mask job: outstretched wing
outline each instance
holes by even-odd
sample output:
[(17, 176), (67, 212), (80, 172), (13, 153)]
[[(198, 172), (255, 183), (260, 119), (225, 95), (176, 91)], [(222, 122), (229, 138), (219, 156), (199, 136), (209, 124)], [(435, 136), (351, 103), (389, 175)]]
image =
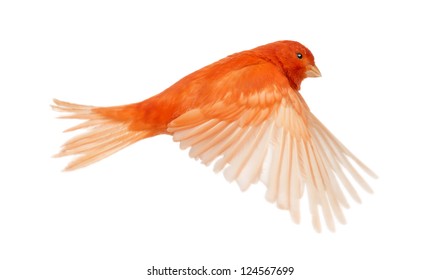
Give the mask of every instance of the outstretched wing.
[[(334, 230), (334, 218), (345, 224), (345, 220), (341, 208), (349, 207), (341, 186), (357, 201), (361, 200), (345, 173), (349, 173), (366, 191), (371, 192), (370, 187), (354, 167), (354, 163), (360, 167), (371, 176), (376, 176), (337, 140), (309, 110), (299, 93), (290, 87), (285, 77), (274, 69), (265, 69), (268, 65), (258, 65), (243, 69), (244, 73), (234, 73), (238, 76), (247, 75), (247, 79), (252, 85), (254, 78), (259, 87), (250, 91), (250, 84), (244, 85), (248, 91), (244, 91), (241, 87), (228, 87), (231, 77), (222, 83), (224, 92), (215, 102), (191, 110), (172, 121), (167, 129), (180, 144), (182, 149), (190, 148), (190, 156), (199, 159), (206, 165), (213, 163), (215, 172), (223, 171), (227, 181), (236, 181), (242, 190), (246, 190), (251, 184), (261, 181), (267, 186), (266, 198), (271, 202), (276, 202), (280, 208), (289, 210), (295, 223), (300, 223), (300, 201), (306, 188), (313, 225), (317, 232), (321, 230), (319, 212), (320, 207), (329, 230)], [(270, 84), (263, 79), (259, 73), (268, 73), (270, 70), (273, 76)]]

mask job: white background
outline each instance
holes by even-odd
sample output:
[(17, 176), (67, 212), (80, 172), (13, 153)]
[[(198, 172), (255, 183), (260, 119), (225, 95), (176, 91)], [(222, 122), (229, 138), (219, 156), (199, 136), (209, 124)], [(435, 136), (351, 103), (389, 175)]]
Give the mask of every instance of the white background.
[[(242, 266), (295, 266), (294, 279), (441, 279), (440, 260), (441, 241), (440, 112), (441, 88), (439, 84), (441, 56), (439, 7), (436, 1), (315, 1), (89, 1), (2, 1), (0, 5), (0, 115), (1, 127), (0, 164), (0, 279), (153, 279), (146, 276), (146, 269), (153, 266), (228, 268), (238, 269)], [(50, 158), (70, 136), (60, 132), (77, 122), (56, 119), (57, 114), (48, 107), (52, 98), (90, 105), (116, 105), (140, 101), (158, 93), (185, 75), (229, 54), (281, 39), (297, 40), (309, 46), (324, 77), (305, 81), (301, 91), (312, 110), (349, 148), (379, 174), (380, 180), (369, 180), (375, 191), (374, 196), (361, 192), (363, 204), (350, 203), (353, 207), (346, 213), (348, 224), (337, 226), (337, 233), (314, 233), (305, 211), (301, 225), (292, 224), (288, 213), (266, 202), (262, 185), (256, 185), (243, 194), (238, 187), (187, 156), (170, 137), (162, 136), (142, 141), (92, 166), (73, 172), (60, 172), (69, 159)], [(260, 278), (237, 275), (233, 279)], [(231, 277), (209, 277), (206, 279), (227, 279)], [(289, 279), (275, 275), (273, 279)]]

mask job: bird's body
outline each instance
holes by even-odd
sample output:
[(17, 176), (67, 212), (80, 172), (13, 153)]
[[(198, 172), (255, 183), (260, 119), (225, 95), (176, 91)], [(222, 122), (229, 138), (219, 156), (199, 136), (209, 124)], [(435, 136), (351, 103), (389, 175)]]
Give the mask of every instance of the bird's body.
[(354, 168), (350, 160), (371, 175), (376, 176), (343, 146), (312, 114), (299, 92), (301, 82), (304, 78), (320, 76), (311, 52), (300, 43), (289, 41), (279, 41), (250, 50), (234, 54), (207, 66), (185, 77), (161, 93), (139, 103), (113, 107), (96, 107), (79, 105), (55, 100), (54, 108), (59, 111), (70, 113), (66, 118), (86, 119), (85, 122), (68, 130), (88, 129), (85, 133), (73, 138), (65, 144), (58, 156), (80, 155), (65, 168), (71, 170), (88, 165), (142, 139), (160, 134), (171, 134), (174, 140), (180, 142), (182, 148), (191, 147), (190, 156), (200, 159), (205, 164), (215, 163), (215, 171), (223, 171), (228, 181), (236, 181), (244, 191), (252, 184), (261, 181), (268, 187), (267, 200), (276, 202), (281, 209), (289, 209), (295, 222), (300, 221), (299, 204), (305, 188), (308, 193), (309, 203), (315, 229), (320, 230), (318, 208), (321, 207), (328, 227), (334, 229), (333, 216), (343, 223), (344, 219), (340, 206), (349, 207), (339, 185), (344, 186), (351, 196), (359, 202), (359, 197), (342, 169), (347, 170), (361, 186), (370, 191), (367, 184)]

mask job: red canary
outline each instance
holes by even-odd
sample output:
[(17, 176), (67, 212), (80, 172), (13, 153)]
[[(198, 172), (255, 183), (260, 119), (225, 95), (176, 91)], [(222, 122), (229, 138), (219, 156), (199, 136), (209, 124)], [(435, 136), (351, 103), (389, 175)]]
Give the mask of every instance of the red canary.
[(190, 148), (189, 155), (208, 165), (214, 161), (214, 171), (223, 171), (227, 181), (236, 181), (242, 190), (246, 190), (250, 185), (262, 181), (267, 187), (266, 198), (271, 202), (276, 202), (281, 209), (288, 209), (297, 224), (300, 220), (300, 201), (306, 188), (314, 228), (320, 232), (319, 207), (329, 229), (334, 230), (334, 217), (340, 222), (346, 223), (341, 208), (349, 206), (342, 190), (342, 185), (354, 200), (361, 201), (346, 174), (350, 174), (361, 187), (371, 193), (371, 188), (353, 166), (356, 165), (373, 177), (377, 176), (339, 142), (311, 112), (299, 92), (301, 81), (307, 77), (321, 77), (320, 72), (315, 64), (311, 51), (296, 41), (279, 41), (231, 55), (205, 67), (183, 78), (159, 94), (141, 102), (127, 105), (111, 107), (97, 107), (80, 105), (54, 100), (53, 109), (68, 114), (61, 118), (84, 119), (84, 122), (67, 130), (87, 129), (84, 133), (66, 142), (57, 156), (79, 155), (65, 169), (72, 170), (86, 166), (104, 158), (137, 141), (160, 134), (172, 134), (173, 140), (179, 142), (182, 149)]

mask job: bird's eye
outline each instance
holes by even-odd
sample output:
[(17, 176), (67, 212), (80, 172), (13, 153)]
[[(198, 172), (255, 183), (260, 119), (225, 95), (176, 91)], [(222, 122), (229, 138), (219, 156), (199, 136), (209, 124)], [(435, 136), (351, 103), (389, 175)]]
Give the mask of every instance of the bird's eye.
[(296, 56), (297, 54), (298, 59), (302, 59), (302, 57), (303, 57), (301, 53), (297, 53)]

